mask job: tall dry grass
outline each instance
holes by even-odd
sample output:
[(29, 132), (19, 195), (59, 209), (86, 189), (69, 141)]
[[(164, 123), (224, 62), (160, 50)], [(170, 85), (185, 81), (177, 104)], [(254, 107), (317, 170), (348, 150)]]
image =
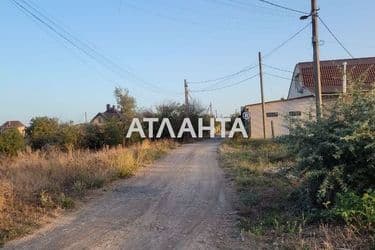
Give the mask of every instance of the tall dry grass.
[(59, 208), (70, 208), (74, 206), (74, 200), (83, 196), (87, 190), (101, 187), (105, 184), (117, 179), (131, 176), (141, 167), (150, 163), (164, 154), (170, 149), (177, 145), (171, 141), (162, 141), (152, 142), (146, 141), (128, 148), (121, 148), (107, 149), (95, 152), (79, 150), (67, 153), (59, 151), (40, 152), (24, 152), (16, 158), (8, 158), (0, 159), (0, 245), (8, 240), (28, 232), (37, 226), (44, 217)]

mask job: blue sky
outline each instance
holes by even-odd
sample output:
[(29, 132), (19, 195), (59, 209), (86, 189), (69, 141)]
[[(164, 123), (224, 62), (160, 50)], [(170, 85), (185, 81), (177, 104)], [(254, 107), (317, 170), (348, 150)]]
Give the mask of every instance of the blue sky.
[[(33, 117), (45, 115), (59, 118), (63, 121), (83, 122), (86, 111), (89, 118), (105, 108), (106, 103), (114, 103), (113, 90), (115, 86), (125, 87), (137, 98), (139, 107), (150, 107), (168, 100), (183, 102), (183, 79), (197, 81), (215, 78), (236, 72), (247, 66), (256, 63), (258, 50), (267, 53), (309, 22), (299, 20), (299, 15), (268, 6), (256, 0), (237, 0), (233, 2), (245, 2), (248, 7), (241, 7), (228, 0), (160, 0), (156, 1), (136, 0), (67, 0), (63, 1), (29, 0), (65, 27), (81, 40), (86, 41), (130, 73), (120, 76), (107, 70), (63, 41), (44, 26), (27, 17), (8, 0), (1, 0), (0, 5), (0, 108), (0, 123), (9, 120), (20, 120), (26, 123)], [(375, 56), (375, 32), (372, 26), (375, 2), (371, 0), (354, 1), (350, 0), (319, 1), (320, 15), (351, 52), (357, 57)], [(191, 93), (205, 106), (211, 101), (219, 114), (231, 114), (242, 105), (259, 101), (259, 79), (255, 78), (234, 87), (211, 92)], [(266, 64), (290, 70), (300, 61), (308, 61), (312, 59), (311, 38), (311, 29), (308, 28), (282, 48), (264, 60)], [(321, 59), (348, 57), (324, 28), (320, 25)], [(266, 75), (264, 80), (266, 100), (286, 97), (290, 81)], [(277, 3), (308, 11), (310, 0), (273, 1)], [(255, 69), (219, 86), (239, 81), (257, 73)], [(148, 86), (139, 81), (138, 77), (160, 87), (151, 93)], [(292, 74), (265, 68), (266, 72), (288, 77)], [(213, 84), (191, 85), (191, 89), (201, 89)]]

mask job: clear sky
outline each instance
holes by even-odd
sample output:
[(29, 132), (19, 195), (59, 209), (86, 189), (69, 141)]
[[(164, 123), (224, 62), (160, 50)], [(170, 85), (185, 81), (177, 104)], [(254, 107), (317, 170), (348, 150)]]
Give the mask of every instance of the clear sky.
[[(272, 7), (255, 0), (136, 0), (66, 0), (62, 1), (42, 0), (29, 0), (81, 40), (88, 42), (100, 52), (125, 69), (121, 75), (113, 73), (95, 62), (15, 7), (10, 0), (1, 0), (0, 5), (0, 123), (9, 120), (19, 120), (26, 123), (33, 117), (45, 115), (59, 118), (64, 121), (82, 122), (87, 111), (89, 119), (98, 112), (104, 110), (106, 103), (114, 104), (113, 91), (115, 86), (125, 87), (135, 96), (140, 107), (150, 107), (167, 100), (183, 101), (183, 79), (198, 81), (215, 78), (233, 73), (256, 63), (258, 50), (267, 53), (309, 22), (299, 20), (298, 14)], [(327, 1), (319, 0), (320, 15), (355, 57), (375, 56), (374, 0), (333, 0)], [(192, 97), (207, 105), (212, 102), (219, 115), (232, 113), (242, 105), (259, 101), (259, 79), (255, 78), (233, 87), (211, 92), (191, 93)], [(292, 71), (295, 64), (301, 61), (310, 61), (312, 57), (311, 31), (309, 27), (282, 48), (265, 59), (263, 63)], [(344, 58), (349, 57), (320, 24), (321, 59)], [(265, 100), (278, 99), (287, 95), (289, 81), (265, 75)], [(215, 86), (211, 83), (190, 85), (191, 90), (211, 87), (219, 87), (239, 81), (257, 73), (256, 69)], [(309, 11), (310, 0), (272, 1), (300, 10)], [(290, 78), (291, 73), (265, 68), (266, 72)], [(138, 78), (158, 86), (152, 90)]]

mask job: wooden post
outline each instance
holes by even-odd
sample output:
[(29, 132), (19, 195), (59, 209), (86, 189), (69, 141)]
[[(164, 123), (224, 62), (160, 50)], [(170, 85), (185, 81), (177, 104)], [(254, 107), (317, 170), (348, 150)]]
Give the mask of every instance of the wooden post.
[(263, 129), (263, 136), (265, 140), (266, 138), (266, 123), (265, 106), (264, 95), (263, 84), (263, 80), (262, 65), (262, 61), (261, 52), (258, 53), (259, 67), (259, 71), (260, 85), (261, 95), (262, 111)]

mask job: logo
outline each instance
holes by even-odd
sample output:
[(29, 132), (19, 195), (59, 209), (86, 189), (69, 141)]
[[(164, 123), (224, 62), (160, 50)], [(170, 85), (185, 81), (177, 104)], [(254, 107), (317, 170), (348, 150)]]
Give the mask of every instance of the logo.
[[(231, 122), (231, 118), (210, 118), (210, 122), (209, 125), (203, 125), (203, 118), (198, 118), (198, 127), (197, 132), (194, 128), (190, 119), (191, 118), (184, 118), (177, 132), (174, 130), (171, 121), (167, 118), (163, 118), (160, 122), (159, 118), (143, 118), (142, 122), (147, 123), (146, 125), (148, 133), (146, 134), (144, 130), (141, 122), (139, 118), (133, 118), (133, 119), (127, 132), (126, 137), (129, 138), (131, 137), (133, 133), (138, 133), (141, 138), (161, 138), (164, 131), (168, 131), (169, 136), (172, 138), (182, 138), (185, 133), (189, 133), (192, 138), (203, 138), (204, 131), (209, 132), (210, 138), (214, 138), (215, 136), (216, 127), (220, 125), (220, 137), (225, 138), (228, 133), (228, 139), (229, 138), (233, 138), (235, 133), (241, 133), (244, 138), (248, 138), (248, 136), (241, 119), (237, 117), (233, 122), (229, 134), (226, 130), (226, 125)], [(155, 124), (159, 125), (157, 131), (155, 128)]]

